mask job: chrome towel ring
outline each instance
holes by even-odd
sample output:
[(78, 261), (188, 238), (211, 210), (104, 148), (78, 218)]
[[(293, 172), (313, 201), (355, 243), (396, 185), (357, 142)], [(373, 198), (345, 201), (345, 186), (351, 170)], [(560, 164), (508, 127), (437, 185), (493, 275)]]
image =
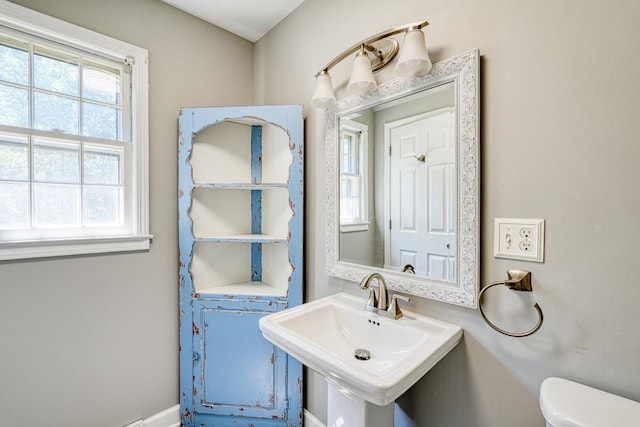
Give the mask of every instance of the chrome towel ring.
[(485, 292), (493, 286), (504, 285), (513, 290), (531, 292), (532, 290), (531, 279), (531, 272), (520, 270), (508, 270), (508, 280), (495, 282), (483, 288), (478, 296), (478, 301), (480, 313), (484, 321), (492, 328), (498, 332), (511, 337), (525, 337), (533, 334), (539, 330), (543, 323), (544, 318), (543, 313), (538, 303), (535, 303), (534, 308), (537, 310), (539, 317), (538, 323), (530, 331), (519, 333), (514, 333), (502, 329), (493, 324), (486, 316), (482, 307), (482, 297)]

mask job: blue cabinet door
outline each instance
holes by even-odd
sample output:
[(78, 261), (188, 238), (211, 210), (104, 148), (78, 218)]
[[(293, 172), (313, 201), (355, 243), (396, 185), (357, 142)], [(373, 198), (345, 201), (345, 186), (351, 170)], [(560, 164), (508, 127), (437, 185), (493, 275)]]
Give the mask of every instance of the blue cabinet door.
[(199, 413), (236, 417), (251, 417), (275, 419), (287, 419), (287, 392), (286, 381), (287, 355), (263, 338), (258, 327), (258, 321), (262, 316), (281, 309), (281, 305), (276, 302), (227, 300), (228, 301), (199, 301), (193, 306), (196, 317), (193, 339), (194, 343), (194, 388), (193, 393), (195, 410)]

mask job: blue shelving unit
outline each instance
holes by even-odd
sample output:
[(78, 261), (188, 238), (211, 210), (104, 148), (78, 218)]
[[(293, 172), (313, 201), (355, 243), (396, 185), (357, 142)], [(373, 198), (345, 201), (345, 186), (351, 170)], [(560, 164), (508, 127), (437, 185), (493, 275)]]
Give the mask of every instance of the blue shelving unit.
[(263, 315), (301, 304), (303, 300), (303, 124), (302, 106), (254, 106), (236, 107), (182, 108), (179, 120), (179, 192), (180, 346), (180, 401), (182, 426), (302, 426), (302, 367), (300, 363), (265, 340), (259, 331), (258, 322)]

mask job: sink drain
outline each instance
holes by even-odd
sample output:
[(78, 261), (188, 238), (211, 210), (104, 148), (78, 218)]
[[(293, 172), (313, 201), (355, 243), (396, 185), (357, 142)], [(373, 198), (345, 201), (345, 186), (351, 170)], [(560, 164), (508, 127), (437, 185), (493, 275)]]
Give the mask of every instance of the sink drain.
[(361, 349), (356, 349), (354, 353), (354, 356), (356, 359), (366, 361), (364, 360), (369, 360), (371, 357), (370, 351), (360, 348)]

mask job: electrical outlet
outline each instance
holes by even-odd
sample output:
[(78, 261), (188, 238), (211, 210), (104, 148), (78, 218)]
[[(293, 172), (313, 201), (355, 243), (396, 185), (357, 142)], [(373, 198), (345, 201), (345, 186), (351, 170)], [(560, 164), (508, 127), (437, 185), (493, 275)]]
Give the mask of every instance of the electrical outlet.
[(506, 258), (539, 262), (543, 262), (544, 256), (544, 219), (518, 219), (496, 218), (494, 225), (494, 256), (498, 258)]
[(531, 237), (533, 233), (533, 231), (531, 227), (522, 227), (521, 229), (520, 227), (519, 233), (522, 238), (527, 239)]

